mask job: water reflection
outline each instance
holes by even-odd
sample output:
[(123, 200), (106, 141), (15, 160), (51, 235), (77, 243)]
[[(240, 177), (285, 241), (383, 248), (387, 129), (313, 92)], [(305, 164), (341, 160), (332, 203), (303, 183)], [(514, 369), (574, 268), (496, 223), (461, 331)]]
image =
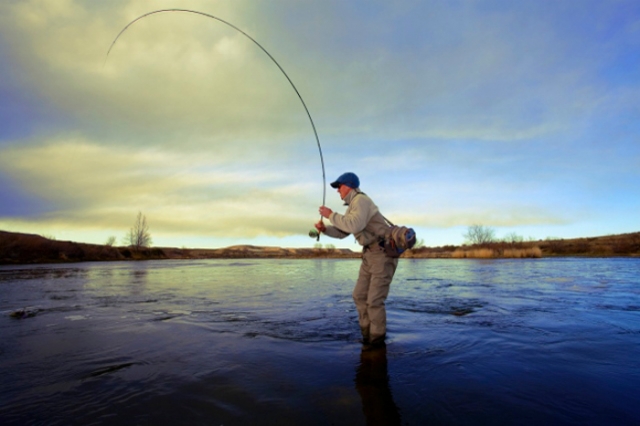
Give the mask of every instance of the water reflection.
[(135, 296), (143, 294), (145, 290), (147, 283), (148, 276), (147, 263), (141, 262), (131, 271), (131, 275), (129, 279), (130, 283), (130, 294)]
[(378, 348), (372, 349), (363, 348), (360, 358), (360, 362), (356, 371), (355, 382), (356, 389), (360, 396), (362, 401), (362, 406), (367, 425), (401, 425), (401, 417), (398, 408), (394, 402), (392, 393), (389, 384), (389, 379), (387, 365), (387, 352), (386, 345)]

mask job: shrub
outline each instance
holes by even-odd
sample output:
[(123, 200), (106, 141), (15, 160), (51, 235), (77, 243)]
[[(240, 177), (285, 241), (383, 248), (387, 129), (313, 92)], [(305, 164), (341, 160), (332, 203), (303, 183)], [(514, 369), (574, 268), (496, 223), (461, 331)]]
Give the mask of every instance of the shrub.
[(452, 254), (452, 258), (491, 258), (496, 257), (494, 251), (494, 250), (486, 248), (478, 248), (476, 249), (456, 249)]

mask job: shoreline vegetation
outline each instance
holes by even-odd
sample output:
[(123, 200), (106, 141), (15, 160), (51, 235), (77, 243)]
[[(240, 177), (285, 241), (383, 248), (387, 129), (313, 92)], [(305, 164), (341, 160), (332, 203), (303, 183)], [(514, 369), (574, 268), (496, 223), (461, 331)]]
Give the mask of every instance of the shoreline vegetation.
[[(0, 231), (0, 264), (26, 264), (129, 260), (174, 259), (227, 259), (250, 258), (279, 258), (300, 259), (323, 258), (359, 258), (361, 253), (350, 249), (326, 248), (289, 248), (240, 245), (214, 249), (198, 249), (153, 247), (137, 249), (130, 247), (81, 243), (51, 239), (39, 235)], [(402, 258), (426, 259), (433, 258), (479, 258), (483, 259), (500, 258), (582, 257), (640, 257), (640, 232), (587, 238), (563, 239), (550, 239), (521, 242), (494, 242), (482, 244), (457, 246), (423, 247), (416, 248), (403, 253)]]

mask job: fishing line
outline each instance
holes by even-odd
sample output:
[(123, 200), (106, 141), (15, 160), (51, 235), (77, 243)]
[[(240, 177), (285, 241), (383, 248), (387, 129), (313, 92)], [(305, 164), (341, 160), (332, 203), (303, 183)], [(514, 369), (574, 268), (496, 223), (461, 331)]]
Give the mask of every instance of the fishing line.
[(326, 176), (323, 155), (319, 139), (313, 119), (299, 91), (291, 79), (274, 57), (259, 43), (253, 38), (242, 30), (234, 25), (218, 17), (202, 12), (186, 9), (163, 9), (146, 13), (133, 20), (121, 30), (111, 44), (107, 52), (104, 64), (105, 64), (113, 47), (122, 34), (132, 25), (136, 22), (148, 16), (159, 13), (168, 12), (186, 12), (204, 16), (218, 21), (234, 29), (244, 35), (254, 43), (271, 59), (284, 75), (290, 84), (300, 100), (309, 119), (316, 141), (321, 161), (323, 182), (323, 200), (322, 205), (326, 205)]

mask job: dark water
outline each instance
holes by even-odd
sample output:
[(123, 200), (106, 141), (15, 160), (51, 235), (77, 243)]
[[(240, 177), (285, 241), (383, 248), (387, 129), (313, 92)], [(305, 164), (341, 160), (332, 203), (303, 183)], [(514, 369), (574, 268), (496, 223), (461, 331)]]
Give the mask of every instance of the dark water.
[[(359, 260), (172, 261), (0, 267), (0, 425), (88, 425), (227, 425), (502, 424), (638, 424), (640, 420), (640, 259), (535, 259), (531, 260), (401, 260), (387, 304), (389, 329), (386, 349), (362, 353), (355, 311), (350, 296)], [(10, 312), (23, 308), (35, 315), (24, 319), (11, 318)]]

